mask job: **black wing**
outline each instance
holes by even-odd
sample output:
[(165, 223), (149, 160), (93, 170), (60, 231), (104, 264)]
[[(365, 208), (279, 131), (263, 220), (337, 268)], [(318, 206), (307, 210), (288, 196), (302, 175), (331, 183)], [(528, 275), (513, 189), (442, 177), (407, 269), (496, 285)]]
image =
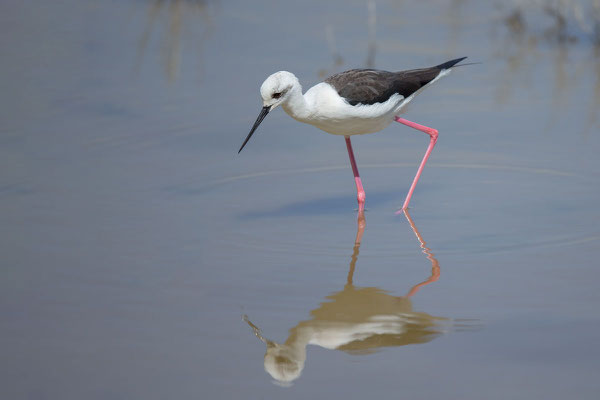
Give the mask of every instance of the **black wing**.
[(437, 77), (442, 70), (450, 68), (467, 57), (452, 60), (434, 67), (396, 72), (392, 72), (370, 69), (354, 69), (333, 75), (324, 81), (334, 87), (340, 96), (344, 98), (352, 105), (363, 104), (367, 105), (385, 102), (394, 94), (399, 94), (406, 98), (417, 91)]

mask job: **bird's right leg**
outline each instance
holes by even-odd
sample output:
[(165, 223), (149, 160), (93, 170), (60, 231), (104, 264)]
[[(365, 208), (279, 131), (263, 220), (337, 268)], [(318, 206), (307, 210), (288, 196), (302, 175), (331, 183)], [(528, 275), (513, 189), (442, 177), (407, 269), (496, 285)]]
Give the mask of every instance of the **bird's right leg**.
[(425, 154), (415, 176), (401, 210), (399, 210), (395, 213), (397, 214), (408, 209), (409, 203), (415, 188), (427, 161), (437, 141), (438, 137), (438, 132), (436, 129), (421, 125), (405, 119), (396, 116), (395, 121), (403, 124), (425, 133), (430, 136), (430, 142)]
[(350, 160), (355, 180), (357, 190), (358, 210), (361, 214), (364, 210), (365, 199), (366, 197), (359, 174), (354, 155), (350, 139), (350, 136), (345, 136), (346, 145)]

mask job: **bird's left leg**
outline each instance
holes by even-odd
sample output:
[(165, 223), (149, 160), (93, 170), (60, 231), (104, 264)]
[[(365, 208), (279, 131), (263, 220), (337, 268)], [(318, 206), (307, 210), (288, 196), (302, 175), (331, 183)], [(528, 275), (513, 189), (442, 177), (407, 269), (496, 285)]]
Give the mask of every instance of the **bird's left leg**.
[(361, 214), (364, 210), (365, 198), (366, 197), (359, 174), (354, 155), (350, 139), (350, 136), (344, 136), (345, 138), (347, 148), (355, 180), (357, 190), (358, 210)]
[(400, 209), (397, 213), (407, 209), (411, 198), (417, 183), (428, 159), (437, 141), (438, 135), (438, 131), (435, 129), (412, 122), (402, 118), (396, 116), (395, 121), (403, 124), (418, 130), (427, 134), (430, 136), (430, 142), (428, 147), (419, 167), (415, 177), (410, 188), (406, 198), (401, 210)]

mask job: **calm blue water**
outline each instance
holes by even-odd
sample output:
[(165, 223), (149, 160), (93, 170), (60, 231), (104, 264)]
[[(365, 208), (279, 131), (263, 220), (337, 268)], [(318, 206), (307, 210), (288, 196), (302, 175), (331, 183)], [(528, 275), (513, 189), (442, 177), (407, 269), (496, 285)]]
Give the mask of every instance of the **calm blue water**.
[[(600, 59), (592, 38), (567, 9), (568, 24), (562, 31), (548, 15), (532, 5), (519, 10), (500, 2), (453, 1), (405, 2), (377, 1), (370, 27), (367, 2), (138, 1), (4, 2), (0, 7), (0, 249), (2, 256), (0, 287), (0, 396), (7, 399), (206, 398), (338, 398), (391, 397), (470, 399), (595, 399), (600, 391), (597, 333), (600, 328), (597, 254), (600, 238), (599, 187)], [(327, 74), (372, 63), (378, 68), (396, 70), (433, 65), (461, 55), (481, 64), (460, 68), (421, 94), (411, 105), (405, 117), (440, 130), (440, 138), (411, 203), (412, 226), (403, 215), (396, 215), (427, 145), (426, 136), (396, 123), (380, 133), (352, 139), (368, 198), (364, 227), (357, 225), (355, 188), (343, 140), (292, 120), (279, 109), (269, 115), (240, 156), (236, 153), (261, 108), (258, 87), (268, 75), (278, 70), (292, 70), (307, 89)]]

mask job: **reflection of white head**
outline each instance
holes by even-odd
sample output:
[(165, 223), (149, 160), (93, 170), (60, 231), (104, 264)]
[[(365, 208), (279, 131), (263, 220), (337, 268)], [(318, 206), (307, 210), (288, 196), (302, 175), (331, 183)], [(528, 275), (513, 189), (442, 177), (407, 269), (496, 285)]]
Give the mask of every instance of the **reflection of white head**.
[(285, 344), (280, 344), (270, 341), (267, 344), (267, 348), (264, 359), (264, 365), (265, 371), (275, 379), (279, 383), (284, 384), (290, 384), (300, 376), (304, 367), (304, 363), (306, 358), (305, 347), (298, 348), (294, 348)]

